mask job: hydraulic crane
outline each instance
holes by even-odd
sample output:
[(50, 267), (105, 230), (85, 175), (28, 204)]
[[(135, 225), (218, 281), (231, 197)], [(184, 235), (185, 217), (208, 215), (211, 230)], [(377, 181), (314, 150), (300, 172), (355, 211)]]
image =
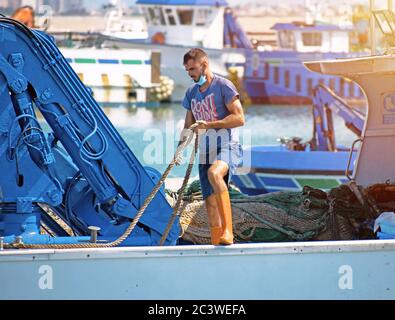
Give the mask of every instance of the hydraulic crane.
[[(54, 43), (53, 39), (45, 33), (30, 29), (12, 19), (0, 17), (0, 161), (1, 165), (0, 186), (0, 235), (4, 243), (22, 242), (26, 244), (77, 244), (91, 241), (92, 229), (97, 233), (97, 243), (112, 242), (123, 234), (158, 180), (158, 174), (153, 168), (145, 168), (138, 160), (73, 70)], [(166, 199), (162, 188), (152, 200), (130, 235), (121, 242), (122, 246), (157, 245), (164, 232), (173, 210)], [(180, 233), (178, 220), (173, 224), (164, 244), (175, 245)], [(45, 227), (52, 235), (40, 233), (40, 227)], [(62, 225), (59, 221), (67, 225), (69, 232)]]

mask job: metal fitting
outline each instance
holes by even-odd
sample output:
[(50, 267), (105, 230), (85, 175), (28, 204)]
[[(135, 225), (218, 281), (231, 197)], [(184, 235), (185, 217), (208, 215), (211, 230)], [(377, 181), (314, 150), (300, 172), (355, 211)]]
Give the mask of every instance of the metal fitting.
[(97, 243), (97, 238), (98, 232), (102, 229), (99, 227), (91, 226), (87, 228), (91, 231), (91, 235), (90, 242), (93, 243)]
[(21, 236), (16, 236), (14, 243), (15, 245), (19, 245), (23, 244), (23, 237)]

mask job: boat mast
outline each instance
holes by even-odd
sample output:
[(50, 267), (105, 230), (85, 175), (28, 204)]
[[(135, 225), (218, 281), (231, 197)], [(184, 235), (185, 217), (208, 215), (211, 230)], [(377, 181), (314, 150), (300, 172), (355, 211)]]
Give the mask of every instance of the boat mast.
[(376, 45), (375, 28), (375, 18), (373, 13), (374, 11), (375, 4), (375, 0), (369, 0), (370, 10), (370, 25), (371, 43), (371, 56), (376, 55)]

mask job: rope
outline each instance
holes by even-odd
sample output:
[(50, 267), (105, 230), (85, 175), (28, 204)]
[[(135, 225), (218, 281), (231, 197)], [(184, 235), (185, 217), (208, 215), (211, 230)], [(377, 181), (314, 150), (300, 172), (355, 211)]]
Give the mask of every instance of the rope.
[(191, 154), (187, 170), (183, 182), (181, 189), (178, 192), (178, 198), (172, 215), (167, 226), (163, 235), (160, 241), (160, 246), (163, 246), (164, 242), (166, 239), (174, 223), (176, 218), (179, 214), (179, 209), (182, 202), (182, 196), (188, 184), (189, 180), (193, 167), (198, 147), (198, 136), (196, 135), (195, 141), (194, 148)]
[[(195, 135), (193, 131), (197, 126), (197, 124), (193, 124), (188, 130), (188, 135), (180, 144), (176, 151), (173, 159), (156, 185), (146, 199), (135, 217), (124, 233), (116, 240), (110, 243), (89, 243), (67, 244), (25, 244), (20, 242), (9, 244), (4, 244), (4, 249), (71, 249), (94, 248), (106, 248), (115, 247), (121, 244), (125, 239), (129, 237), (132, 232), (147, 208), (158, 192), (164, 183), (167, 177), (173, 168), (175, 164), (179, 161), (181, 154), (187, 146), (192, 140)], [(192, 156), (194, 159), (197, 148), (198, 139), (196, 137), (194, 152), (192, 153), (190, 163), (187, 170), (186, 177), (189, 176), (192, 170), (193, 163)], [(172, 225), (177, 214), (176, 210), (178, 211), (179, 204), (174, 210), (170, 221), (165, 232), (168, 233)], [(187, 184), (187, 179), (184, 179), (183, 187), (185, 188), (184, 184)], [(161, 243), (162, 245), (162, 238)]]

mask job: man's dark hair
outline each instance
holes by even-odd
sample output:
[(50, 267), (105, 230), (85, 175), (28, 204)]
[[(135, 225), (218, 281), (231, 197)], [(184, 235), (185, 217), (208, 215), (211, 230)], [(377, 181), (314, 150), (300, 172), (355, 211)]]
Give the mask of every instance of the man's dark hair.
[(204, 61), (202, 60), (207, 59), (208, 61), (208, 56), (206, 52), (203, 50), (199, 48), (194, 48), (190, 50), (184, 55), (183, 62), (185, 66), (187, 64), (189, 60), (200, 61)]

